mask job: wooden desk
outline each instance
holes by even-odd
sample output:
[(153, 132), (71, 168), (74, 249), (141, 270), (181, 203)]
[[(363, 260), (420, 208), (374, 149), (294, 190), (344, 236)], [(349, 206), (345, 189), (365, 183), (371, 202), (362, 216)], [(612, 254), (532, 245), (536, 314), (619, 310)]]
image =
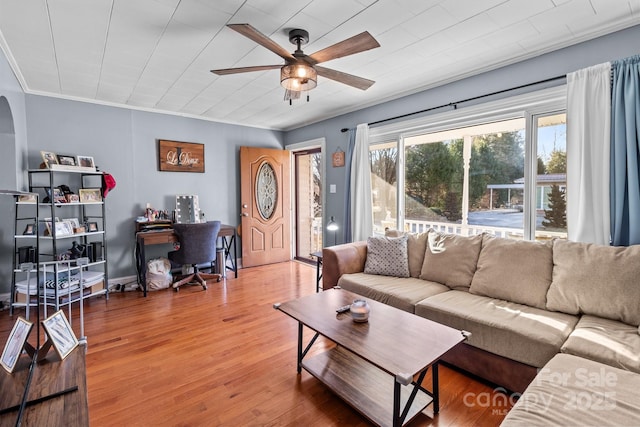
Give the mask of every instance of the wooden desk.
[[(136, 233), (136, 263), (138, 283), (142, 288), (145, 298), (147, 294), (146, 279), (146, 267), (145, 246), (150, 245), (165, 244), (178, 242), (178, 239), (173, 230), (174, 229), (167, 229), (148, 231), (141, 231)], [(222, 238), (222, 243), (225, 254), (225, 268), (234, 272), (236, 278), (238, 277), (236, 255), (236, 228), (230, 225), (222, 224), (218, 236)], [(230, 261), (231, 267), (226, 264), (226, 260)], [(233, 248), (233, 256), (231, 256), (231, 248)]]
[[(86, 379), (85, 346), (78, 346), (62, 362), (52, 348), (44, 362), (36, 364), (30, 386), (27, 401), (37, 399), (76, 386), (77, 390), (25, 407), (22, 420), (22, 426), (89, 426), (89, 421)], [(13, 374), (8, 374), (4, 369), (0, 369), (0, 408), (4, 409), (20, 404), (29, 371), (30, 357), (23, 355), (19, 361)], [(15, 426), (18, 414), (17, 410), (0, 415), (0, 426)]]

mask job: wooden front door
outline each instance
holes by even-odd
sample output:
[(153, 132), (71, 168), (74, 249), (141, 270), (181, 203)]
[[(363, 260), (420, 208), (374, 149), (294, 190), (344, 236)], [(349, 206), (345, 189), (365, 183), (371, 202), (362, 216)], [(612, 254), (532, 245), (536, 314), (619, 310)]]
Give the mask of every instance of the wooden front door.
[(290, 196), (289, 192), (290, 180), (290, 151), (282, 150), (248, 147), (240, 147), (241, 176), (241, 223), (242, 263), (243, 267), (248, 267), (291, 260), (290, 243)]

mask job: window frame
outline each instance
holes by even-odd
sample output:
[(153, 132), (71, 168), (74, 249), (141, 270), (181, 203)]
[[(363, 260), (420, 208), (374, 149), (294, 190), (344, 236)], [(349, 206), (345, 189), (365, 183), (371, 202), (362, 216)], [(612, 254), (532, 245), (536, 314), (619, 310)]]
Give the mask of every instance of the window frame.
[(536, 202), (537, 146), (537, 118), (555, 113), (566, 112), (566, 84), (476, 104), (462, 108), (452, 105), (452, 110), (403, 121), (395, 121), (389, 124), (372, 127), (369, 131), (369, 147), (395, 140), (397, 144), (397, 166), (396, 170), (397, 200), (397, 228), (401, 227), (405, 218), (404, 194), (405, 138), (416, 136), (421, 134), (438, 132), (492, 122), (517, 118), (525, 118), (525, 173), (523, 238), (527, 240), (535, 240)]

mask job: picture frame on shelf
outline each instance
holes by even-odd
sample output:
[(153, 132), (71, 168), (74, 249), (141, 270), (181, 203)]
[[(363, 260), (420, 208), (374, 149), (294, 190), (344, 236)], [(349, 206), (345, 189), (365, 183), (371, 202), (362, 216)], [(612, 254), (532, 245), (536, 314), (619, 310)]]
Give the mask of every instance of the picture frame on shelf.
[(58, 187), (54, 187), (53, 190), (53, 202), (56, 203), (67, 203), (67, 200), (63, 191), (63, 190)]
[(76, 194), (67, 194), (65, 196), (68, 203), (79, 203), (80, 200), (78, 195)]
[(30, 223), (26, 225), (24, 231), (23, 230), (23, 235), (35, 235), (35, 225), (34, 223)]
[(23, 203), (35, 203), (36, 201), (36, 195), (34, 194), (25, 194), (27, 195), (22, 195), (18, 196), (18, 202)]
[(53, 164), (58, 164), (58, 158), (56, 154), (52, 152), (45, 151), (41, 151), (41, 155), (43, 160), (44, 165), (48, 168)]
[(58, 154), (57, 156), (58, 164), (68, 166), (77, 166), (75, 157), (70, 155), (62, 155)]
[(62, 221), (64, 222), (68, 222), (70, 225), (72, 229), (74, 229), (80, 227), (80, 223), (78, 218), (63, 218)]
[(84, 167), (95, 168), (94, 158), (90, 156), (77, 155), (77, 165), (81, 167)]
[(74, 233), (73, 228), (69, 222), (61, 221), (55, 223), (55, 233), (57, 237), (73, 235)]
[(79, 198), (81, 203), (97, 203), (102, 202), (102, 196), (100, 188), (84, 188), (79, 190)]
[(53, 223), (56, 222), (56, 223), (60, 221), (61, 220), (57, 217), (54, 218), (56, 219), (52, 221), (52, 218), (48, 217), (50, 218), (44, 218), (45, 227), (46, 227), (45, 231), (45, 235), (52, 235), (52, 231)]
[(95, 232), (99, 231), (97, 222), (88, 222), (87, 225), (87, 232)]
[(16, 320), (6, 343), (0, 359), (0, 363), (7, 372), (12, 373), (14, 370), (33, 326), (33, 324), (20, 316)]
[(42, 324), (47, 334), (48, 339), (61, 359), (63, 359), (75, 349), (79, 343), (63, 311), (59, 310), (43, 321)]

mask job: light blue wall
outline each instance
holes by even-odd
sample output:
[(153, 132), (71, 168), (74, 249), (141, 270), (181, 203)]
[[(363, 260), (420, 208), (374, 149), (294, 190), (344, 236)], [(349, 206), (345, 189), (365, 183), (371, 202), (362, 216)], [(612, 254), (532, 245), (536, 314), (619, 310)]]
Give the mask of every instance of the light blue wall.
[[(349, 133), (341, 133), (340, 128), (354, 128), (360, 123), (369, 123), (499, 91), (563, 75), (589, 66), (640, 53), (640, 25), (531, 59), (446, 85), (364, 109), (290, 131), (285, 134), (285, 144), (292, 144), (322, 137), (326, 139), (326, 155), (334, 152), (339, 147), (346, 151)], [(339, 224), (343, 223), (344, 196), (345, 182), (344, 168), (333, 168), (330, 162), (326, 162), (326, 186), (335, 184), (338, 191), (334, 194), (326, 193), (325, 222), (333, 215)], [(476, 103), (513, 95), (550, 86), (546, 84), (484, 99)], [(447, 110), (437, 110), (432, 113), (441, 112)], [(342, 241), (338, 235), (338, 244)]]
[[(41, 161), (40, 150), (63, 154), (92, 156), (101, 170), (111, 173), (118, 183), (106, 198), (109, 271), (112, 278), (133, 275), (135, 271), (133, 258), (134, 236), (134, 218), (142, 213), (147, 202), (155, 208), (173, 210), (176, 194), (197, 194), (207, 219), (217, 219), (235, 226), (239, 221), (239, 147), (243, 145), (276, 148), (283, 148), (283, 136), (281, 132), (105, 106), (34, 95), (25, 95), (2, 52), (0, 50), (0, 103), (6, 98), (12, 117), (7, 119), (6, 108), (0, 108), (0, 133), (10, 125), (4, 126), (8, 120), (14, 127), (13, 135), (0, 135), (2, 158), (0, 165), (1, 188), (26, 190), (27, 180), (26, 168), (37, 168)], [(205, 173), (158, 172), (157, 138), (205, 144)], [(11, 255), (13, 251), (13, 221), (3, 221), (0, 225), (0, 293), (10, 291)], [(0, 215), (4, 218), (13, 218), (13, 199), (6, 197), (0, 200)], [(159, 246), (148, 251), (149, 257), (167, 254), (167, 246)]]
[[(200, 206), (209, 220), (218, 220), (237, 226), (239, 217), (239, 147), (243, 145), (276, 148), (282, 148), (283, 136), (280, 132), (173, 116), (32, 95), (27, 95), (26, 110), (28, 119), (29, 141), (28, 157), (30, 167), (37, 167), (41, 160), (40, 149), (61, 154), (92, 156), (100, 169), (113, 175), (117, 184), (106, 199), (109, 273), (112, 278), (135, 274), (133, 255), (135, 217), (143, 214), (147, 202), (157, 209), (174, 210), (176, 194), (195, 194), (199, 196)], [(165, 139), (205, 144), (205, 173), (158, 172), (157, 139)], [(147, 251), (148, 257), (167, 254), (167, 246), (158, 246)]]

